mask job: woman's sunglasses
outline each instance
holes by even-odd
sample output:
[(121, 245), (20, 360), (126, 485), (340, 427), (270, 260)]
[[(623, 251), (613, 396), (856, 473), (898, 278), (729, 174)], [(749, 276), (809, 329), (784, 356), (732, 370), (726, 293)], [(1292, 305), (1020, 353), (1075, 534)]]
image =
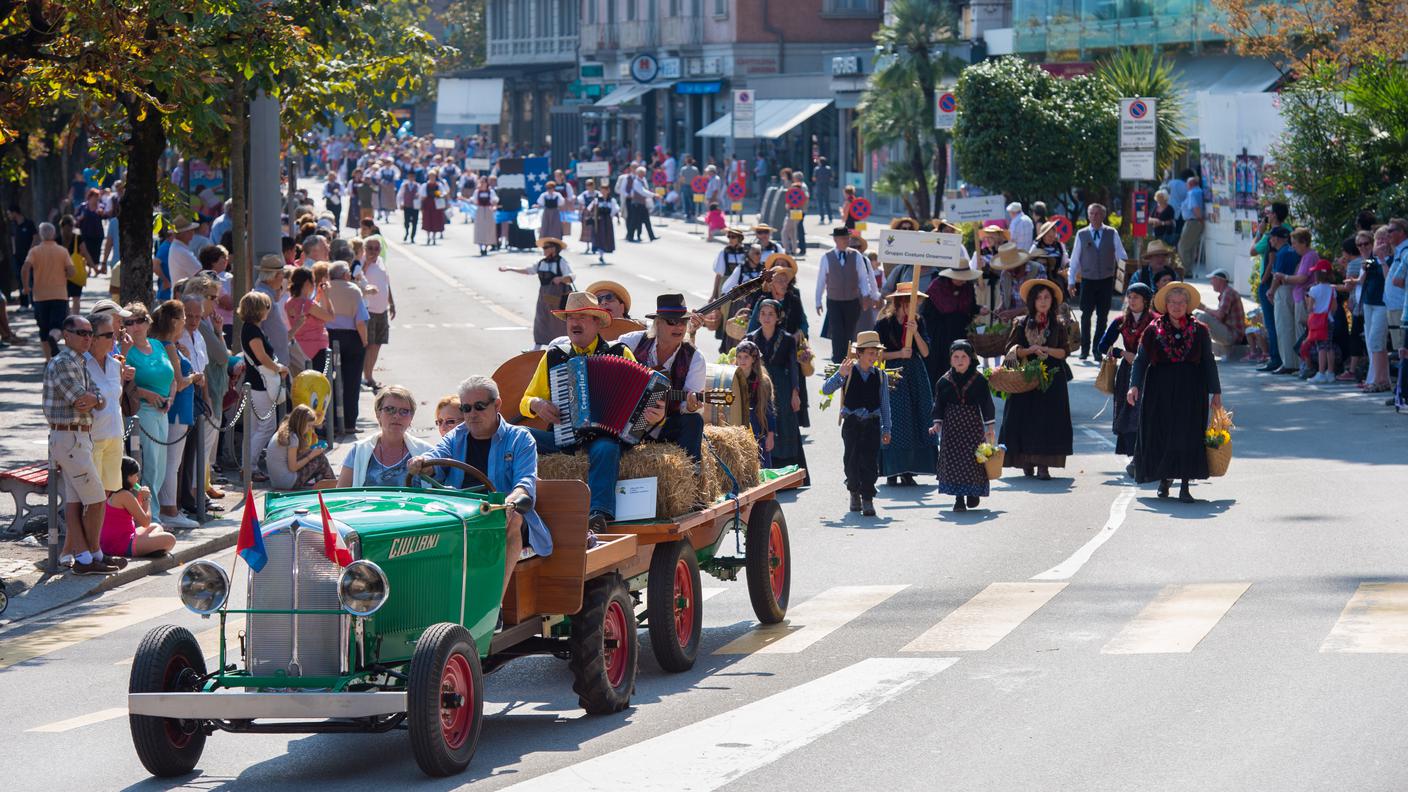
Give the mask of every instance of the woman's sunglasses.
[(407, 417), (413, 415), (414, 408), (403, 408), (390, 405), (385, 405), (380, 408), (380, 412), (387, 415), (396, 415), (402, 417)]
[(123, 320), (123, 327), (129, 327), (136, 326), (145, 324), (149, 322), (149, 318), (143, 317), (141, 318), (131, 318)]

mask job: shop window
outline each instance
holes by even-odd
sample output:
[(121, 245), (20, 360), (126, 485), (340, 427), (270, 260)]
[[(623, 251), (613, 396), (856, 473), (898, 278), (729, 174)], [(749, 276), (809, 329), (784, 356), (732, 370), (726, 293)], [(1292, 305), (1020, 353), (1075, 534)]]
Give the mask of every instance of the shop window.
[(879, 13), (878, 0), (824, 0), (821, 14), (829, 16), (873, 16)]

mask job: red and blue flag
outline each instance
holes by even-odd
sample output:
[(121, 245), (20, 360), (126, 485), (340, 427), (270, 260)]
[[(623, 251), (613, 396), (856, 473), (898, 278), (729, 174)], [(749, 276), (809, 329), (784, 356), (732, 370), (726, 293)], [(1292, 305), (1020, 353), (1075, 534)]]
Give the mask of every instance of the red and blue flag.
[(242, 557), (254, 572), (260, 572), (269, 559), (263, 541), (261, 528), (255, 507), (255, 499), (251, 488), (247, 488), (244, 510), (236, 547), (237, 554)]

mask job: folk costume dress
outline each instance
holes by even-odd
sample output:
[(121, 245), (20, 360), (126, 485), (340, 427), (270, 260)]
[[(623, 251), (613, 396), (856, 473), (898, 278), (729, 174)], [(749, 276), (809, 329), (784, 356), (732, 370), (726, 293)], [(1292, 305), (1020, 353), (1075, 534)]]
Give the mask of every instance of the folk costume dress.
[(545, 192), (538, 196), (536, 205), (541, 208), (540, 225), (537, 238), (561, 238), (563, 234), (563, 225), (561, 217), (561, 207), (566, 199), (560, 194), (556, 192)]
[(771, 380), (756, 376), (744, 379), (739, 368), (732, 381), (733, 402), (728, 408), (728, 424), (747, 426), (751, 429), (758, 443), (760, 463), (764, 468), (774, 467), (771, 453), (765, 448), (767, 432), (776, 432), (777, 414)]
[(579, 241), (587, 243), (589, 251), (592, 243), (593, 223), (589, 209), (593, 203), (600, 195), (596, 190), (588, 190), (576, 195), (575, 202), (581, 218)]
[(449, 189), (437, 180), (435, 183), (428, 182), (421, 187), (421, 229), (428, 234), (443, 233), (446, 222), (446, 208), (448, 204)]
[(473, 194), (473, 201), (475, 206), (474, 229), (474, 244), (483, 247), (493, 247), (497, 242), (497, 225), (494, 221), (494, 207), (498, 202), (498, 197), (496, 191), (487, 187), (482, 187)]
[(569, 264), (559, 256), (553, 259), (542, 258), (536, 266), (536, 274), (540, 283), (533, 327), (534, 344), (546, 346), (558, 338), (566, 335), (566, 323), (552, 314), (552, 311), (562, 309), (567, 295), (573, 290), (570, 283), (553, 283), (554, 278), (562, 276), (571, 276), (573, 272)]
[[(906, 475), (931, 475), (935, 472), (936, 460), (935, 442), (924, 419), (933, 412), (933, 396), (924, 357), (920, 356), (916, 345), (909, 359), (890, 359), (886, 364), (889, 369), (898, 368), (901, 375), (897, 385), (890, 395), (891, 422), (893, 426), (891, 444), (881, 447), (881, 475), (888, 477)], [(895, 352), (904, 349), (905, 329), (896, 316), (890, 315), (879, 320), (875, 328), (886, 351)], [(917, 320), (917, 334), (927, 338), (925, 322), (922, 317)]]
[(1124, 350), (1137, 355), (1143, 333), (1155, 316), (1153, 310), (1147, 309), (1138, 317), (1127, 311), (1111, 323), (1097, 346), (1097, 357), (1107, 354), (1119, 357), (1114, 388), (1112, 429), (1117, 438), (1116, 453), (1126, 456), (1134, 456), (1139, 423), (1139, 405), (1130, 406), (1124, 396), (1129, 388), (1132, 369), (1132, 364), (1125, 359), (1120, 349), (1113, 348), (1115, 341), (1120, 339)]
[(772, 464), (777, 467), (792, 465), (806, 466), (797, 413), (792, 410), (791, 395), (793, 388), (804, 388), (797, 359), (796, 340), (779, 325), (769, 339), (761, 328), (745, 336), (759, 347), (762, 360), (773, 383), (774, 403), (776, 407), (775, 445), (772, 454)]
[(950, 495), (986, 497), (989, 493), (989, 482), (984, 466), (976, 461), (976, 450), (985, 439), (987, 427), (995, 421), (995, 408), (986, 378), (975, 367), (971, 365), (965, 375), (958, 375), (951, 367), (934, 385), (932, 418), (941, 425), (938, 458), (939, 492)]
[[(1006, 400), (999, 441), (1006, 446), (1004, 467), (1023, 468), (1040, 466), (1064, 468), (1068, 456), (1073, 453), (1073, 432), (1067, 384), (1071, 377), (1067, 361), (1049, 356), (1045, 362), (1051, 374), (1051, 383), (1045, 391), (1037, 388), (1025, 393), (1009, 395)], [(1048, 315), (1048, 321), (1038, 323), (1026, 315), (1015, 320), (1008, 342), (1009, 355), (1013, 348), (1036, 345), (1064, 349), (1070, 329), (1055, 316)]]
[[(789, 285), (784, 296), (779, 299), (769, 290), (760, 293), (752, 298), (747, 332), (752, 333), (760, 327), (758, 315), (758, 306), (764, 299), (770, 299), (780, 302), (783, 308), (779, 327), (793, 337), (794, 341), (800, 345), (801, 341), (809, 338), (809, 321), (798, 290), (794, 283)], [(797, 414), (799, 426), (803, 428), (810, 427), (809, 412), (809, 393), (804, 377), (798, 380), (801, 407)]]
[(1208, 426), (1209, 396), (1220, 393), (1220, 381), (1209, 332), (1205, 325), (1187, 316), (1181, 323), (1165, 315), (1152, 322), (1144, 329), (1131, 376), (1132, 385), (1140, 388), (1139, 431), (1134, 453), (1135, 477), (1139, 483), (1176, 479), (1204, 479), (1209, 477), (1203, 434)]
[[(947, 277), (935, 277), (928, 286), (927, 294), (933, 310), (932, 316), (937, 319), (936, 325), (928, 325), (930, 344), (933, 359), (930, 371), (934, 380), (949, 368), (947, 351), (953, 342), (967, 337), (967, 327), (979, 311), (974, 281), (960, 281)], [(921, 321), (931, 314), (921, 311)], [(926, 383), (934, 381), (926, 376)]]
[(614, 198), (597, 195), (589, 210), (589, 214), (593, 223), (592, 238), (593, 251), (599, 253), (613, 253), (617, 247), (614, 234), (613, 218), (619, 213), (619, 207)]

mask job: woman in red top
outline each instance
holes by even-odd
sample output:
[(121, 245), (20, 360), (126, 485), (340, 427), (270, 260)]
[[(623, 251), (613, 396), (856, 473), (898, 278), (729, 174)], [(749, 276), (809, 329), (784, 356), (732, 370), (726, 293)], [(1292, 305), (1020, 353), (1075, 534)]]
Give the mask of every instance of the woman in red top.
[(313, 269), (298, 268), (294, 270), (291, 280), (290, 292), (291, 296), (285, 306), (290, 337), (308, 361), (305, 368), (320, 372), (324, 370), (330, 345), (325, 323), (334, 318), (329, 296), (322, 283), (315, 285), (315, 274)]
[(148, 556), (158, 556), (171, 551), (175, 544), (175, 537), (157, 523), (152, 522), (150, 510), (151, 490), (140, 486), (141, 470), (139, 463), (131, 457), (121, 459), (122, 488), (108, 496), (100, 539), (100, 547), (105, 555), (138, 558)]

